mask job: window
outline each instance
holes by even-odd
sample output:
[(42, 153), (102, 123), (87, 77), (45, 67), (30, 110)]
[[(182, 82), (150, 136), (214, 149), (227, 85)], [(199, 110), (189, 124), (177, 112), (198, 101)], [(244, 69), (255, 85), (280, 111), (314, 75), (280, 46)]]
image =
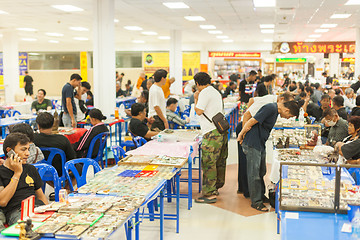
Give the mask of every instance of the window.
[(80, 69), (80, 52), (29, 52), (29, 69), (34, 70), (61, 70)]
[(116, 68), (141, 68), (142, 66), (142, 52), (140, 51), (134, 51), (130, 52), (122, 51), (117, 51), (116, 54)]

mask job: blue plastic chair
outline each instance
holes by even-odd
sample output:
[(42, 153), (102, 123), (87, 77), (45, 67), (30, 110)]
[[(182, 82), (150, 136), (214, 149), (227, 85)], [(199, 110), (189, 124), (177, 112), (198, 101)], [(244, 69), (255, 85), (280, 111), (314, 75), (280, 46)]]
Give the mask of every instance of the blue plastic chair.
[(135, 147), (137, 148), (147, 143), (147, 142), (144, 138), (140, 136), (137, 136), (133, 138), (134, 144), (135, 142)]
[(59, 192), (61, 188), (61, 185), (60, 180), (58, 176), (58, 174), (56, 170), (53, 166), (46, 164), (37, 163), (33, 164), (37, 169), (40, 176), (44, 183), (42, 187), (43, 192), (45, 193), (46, 181), (52, 181), (54, 184), (55, 197), (55, 201), (58, 202), (59, 200)]
[[(91, 142), (86, 157), (92, 159), (97, 162), (101, 161), (101, 166), (103, 170), (104, 168), (104, 160), (103, 162), (104, 151), (106, 147), (106, 145), (107, 139), (110, 133), (108, 132), (103, 132), (94, 137)], [(95, 158), (92, 158), (92, 154), (93, 152), (94, 146), (97, 141), (99, 141), (99, 150)], [(106, 159), (106, 167), (107, 165), (107, 157)]]
[(111, 149), (113, 153), (116, 165), (120, 160), (120, 159), (124, 158), (126, 156), (125, 151), (121, 146), (119, 146), (115, 145), (111, 147)]
[(60, 149), (57, 148), (45, 147), (44, 148), (40, 148), (40, 149), (43, 153), (45, 152), (49, 152), (49, 154), (48, 158), (40, 161), (37, 163), (42, 163), (47, 164), (52, 166), (52, 162), (54, 158), (56, 155), (60, 155), (61, 159), (61, 162), (62, 172), (61, 176), (58, 175), (60, 181), (63, 186), (65, 186), (66, 177), (64, 168), (66, 160), (66, 156), (64, 151)]
[[(92, 159), (88, 158), (82, 158), (78, 159), (74, 159), (67, 162), (66, 163), (64, 169), (65, 167), (65, 171), (66, 179), (68, 180), (70, 188), (71, 191), (75, 191), (70, 177), (69, 172), (70, 170), (74, 175), (77, 183), (77, 187), (79, 188), (87, 183), (86, 182), (86, 177), (89, 166), (93, 166), (94, 170), (94, 174), (101, 171), (101, 169), (98, 163)], [(82, 171), (81, 176), (79, 173), (75, 165), (76, 164), (82, 164)]]

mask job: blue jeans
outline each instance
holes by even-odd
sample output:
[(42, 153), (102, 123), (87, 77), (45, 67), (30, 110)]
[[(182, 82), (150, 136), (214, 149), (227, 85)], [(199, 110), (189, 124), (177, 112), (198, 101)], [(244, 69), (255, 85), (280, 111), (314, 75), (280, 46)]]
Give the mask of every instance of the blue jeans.
[(248, 184), (250, 196), (251, 201), (253, 206), (263, 203), (263, 199), (265, 192), (265, 188), (264, 177), (266, 173), (266, 154), (265, 150), (261, 151), (245, 144), (243, 144), (242, 147), (247, 159), (247, 164)]
[[(71, 118), (69, 114), (64, 112), (62, 118), (62, 122), (63, 120), (64, 127), (72, 127), (71, 120)], [(74, 114), (75, 123), (77, 120), (76, 115)]]
[(6, 222), (6, 218), (4, 213), (0, 208), (0, 232), (4, 229), (5, 229), (4, 223), (5, 224)]
[(17, 223), (18, 219), (19, 221), (21, 217), (21, 208), (17, 208), (19, 209), (16, 209), (10, 212), (7, 212), (6, 217), (8, 225), (10, 226), (16, 223)]

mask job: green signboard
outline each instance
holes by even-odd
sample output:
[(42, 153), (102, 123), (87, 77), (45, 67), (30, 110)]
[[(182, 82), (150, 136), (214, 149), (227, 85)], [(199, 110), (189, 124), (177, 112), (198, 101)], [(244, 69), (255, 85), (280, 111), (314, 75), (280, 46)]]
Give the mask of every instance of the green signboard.
[(276, 58), (276, 62), (283, 63), (304, 63), (306, 62), (306, 58)]

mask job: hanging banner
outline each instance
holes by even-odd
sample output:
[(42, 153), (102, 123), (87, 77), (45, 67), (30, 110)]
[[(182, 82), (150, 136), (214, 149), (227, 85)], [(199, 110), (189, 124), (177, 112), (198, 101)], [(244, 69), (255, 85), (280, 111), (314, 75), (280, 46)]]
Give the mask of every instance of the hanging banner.
[(343, 57), (342, 62), (349, 62), (351, 64), (355, 64), (355, 58), (344, 58)]
[(23, 88), (24, 86), (24, 81), (25, 71), (29, 70), (28, 69), (28, 53), (24, 52), (19, 52), (19, 69), (20, 73), (19, 80), (19, 84), (20, 88)]
[(301, 53), (355, 53), (355, 42), (273, 42), (272, 47), (272, 54), (279, 53), (294, 53), (292, 54)]
[(4, 89), (4, 85), (3, 70), (3, 54), (4, 53), (0, 52), (0, 89)]
[(169, 72), (169, 52), (143, 52), (143, 63), (145, 74), (149, 77), (150, 77), (154, 74), (156, 70), (160, 69), (164, 69)]
[(200, 52), (183, 52), (182, 55), (182, 63), (183, 71), (182, 75), (183, 77), (183, 81), (185, 81), (192, 80), (194, 75), (199, 72), (200, 68)]
[(217, 52), (209, 52), (209, 57), (231, 57), (248, 58), (259, 58), (261, 57), (261, 53), (259, 52), (221, 52), (215, 51)]
[(81, 72), (80, 74), (82, 78), (82, 81), (88, 81), (88, 69), (87, 56), (87, 52), (80, 52), (80, 68)]

